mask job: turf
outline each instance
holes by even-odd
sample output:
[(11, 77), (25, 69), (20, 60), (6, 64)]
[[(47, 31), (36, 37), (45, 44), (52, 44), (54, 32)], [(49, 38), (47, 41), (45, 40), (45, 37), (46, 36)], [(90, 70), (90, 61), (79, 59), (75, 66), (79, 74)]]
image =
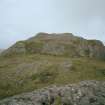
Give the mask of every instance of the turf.
[(45, 87), (51, 85), (55, 84), (57, 85), (61, 85), (65, 84), (74, 83), (85, 80), (101, 80), (101, 81), (105, 80), (105, 61), (101, 60), (92, 59), (86, 58), (72, 58), (64, 56), (53, 56), (49, 55), (33, 54), (28, 54), (26, 55), (21, 55), (5, 57), (0, 57), (0, 99), (18, 94), (25, 92), (28, 92), (37, 89)]

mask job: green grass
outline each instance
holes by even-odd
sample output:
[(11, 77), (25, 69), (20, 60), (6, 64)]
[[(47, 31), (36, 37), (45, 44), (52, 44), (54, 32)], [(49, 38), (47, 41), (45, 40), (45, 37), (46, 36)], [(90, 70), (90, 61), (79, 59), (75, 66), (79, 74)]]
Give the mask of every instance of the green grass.
[(45, 67), (45, 70), (42, 70), (35, 74), (34, 73), (31, 77), (33, 81), (34, 80), (38, 82), (39, 83), (46, 83), (51, 82), (52, 84), (57, 75), (58, 74), (56, 70), (57, 70), (55, 66), (56, 65), (52, 66), (49, 66)]
[(62, 105), (61, 97), (59, 96), (57, 96), (55, 101), (55, 105)]
[(42, 46), (43, 48), (43, 43), (42, 42), (38, 42), (30, 41), (29, 42), (27, 41), (26, 40), (25, 45), (27, 52), (27, 53), (31, 54), (29, 53), (37, 53), (41, 52)]
[[(6, 57), (0, 57), (0, 99), (25, 92), (29, 92), (30, 91), (41, 88), (51, 85), (55, 84), (57, 85), (61, 85), (65, 84), (74, 83), (85, 80), (105, 80), (105, 61), (100, 60), (96, 60), (85, 58), (70, 58), (62, 56), (41, 55), (39, 54), (27, 54), (25, 55), (21, 55)], [(64, 62), (71, 63), (71, 67), (66, 67)]]

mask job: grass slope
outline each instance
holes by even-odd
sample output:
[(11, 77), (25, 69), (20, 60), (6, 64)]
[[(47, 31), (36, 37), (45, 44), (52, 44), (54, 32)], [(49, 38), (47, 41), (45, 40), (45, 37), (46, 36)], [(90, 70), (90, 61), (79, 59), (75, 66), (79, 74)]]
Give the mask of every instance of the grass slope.
[(41, 88), (47, 86), (54, 84), (59, 85), (67, 84), (69, 83), (73, 83), (85, 80), (105, 80), (105, 61), (89, 59), (90, 58), (70, 58), (62, 56), (41, 55), (39, 55), (41, 54), (29, 54), (25, 55), (21, 55), (6, 57), (0, 57), (0, 99), (17, 94), (24, 92), (26, 92)]

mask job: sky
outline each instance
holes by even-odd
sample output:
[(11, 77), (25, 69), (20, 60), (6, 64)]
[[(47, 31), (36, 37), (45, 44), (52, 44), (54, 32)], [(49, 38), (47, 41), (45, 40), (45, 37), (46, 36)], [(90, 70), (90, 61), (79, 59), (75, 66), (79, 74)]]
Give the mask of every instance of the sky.
[(94, 39), (101, 40), (104, 42), (105, 42), (105, 0), (0, 0), (0, 48), (4, 48), (3, 49), (7, 48), (19, 40), (23, 40), (33, 36), (37, 33), (40, 32), (54, 33), (58, 33), (69, 32), (74, 34), (75, 35), (90, 39)]

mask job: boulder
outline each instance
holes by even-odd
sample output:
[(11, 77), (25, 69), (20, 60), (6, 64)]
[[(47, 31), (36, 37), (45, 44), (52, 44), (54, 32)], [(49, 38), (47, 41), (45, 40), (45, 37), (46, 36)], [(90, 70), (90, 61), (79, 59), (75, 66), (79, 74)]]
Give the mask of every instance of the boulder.
[(105, 105), (105, 82), (93, 81), (82, 81), (82, 82), (75, 84), (71, 84), (64, 86), (58, 86), (60, 87), (55, 86), (51, 86), (28, 93), (24, 93), (20, 95), (14, 96), (0, 101), (0, 105)]

